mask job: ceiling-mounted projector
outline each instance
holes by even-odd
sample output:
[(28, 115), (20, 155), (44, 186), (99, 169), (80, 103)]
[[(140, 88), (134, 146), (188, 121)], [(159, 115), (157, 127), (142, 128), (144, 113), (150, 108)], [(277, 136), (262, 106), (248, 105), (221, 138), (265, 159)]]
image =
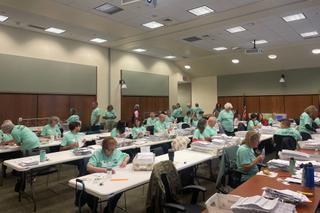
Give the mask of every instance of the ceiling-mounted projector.
[(245, 54), (250, 54), (248, 55), (253, 54), (262, 54), (263, 53), (263, 49), (259, 48), (256, 47), (256, 40), (254, 40), (253, 43), (254, 47), (253, 45), (253, 48), (249, 49), (245, 49)]

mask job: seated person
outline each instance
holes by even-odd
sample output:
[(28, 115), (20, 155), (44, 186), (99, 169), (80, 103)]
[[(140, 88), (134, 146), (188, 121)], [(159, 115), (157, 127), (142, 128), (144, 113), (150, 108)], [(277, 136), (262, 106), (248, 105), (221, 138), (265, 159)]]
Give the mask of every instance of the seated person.
[(166, 123), (172, 123), (176, 120), (175, 119), (171, 114), (171, 111), (169, 110), (167, 110), (165, 120)]
[(187, 112), (184, 118), (184, 123), (190, 124), (191, 125), (192, 116), (192, 112), (190, 110), (188, 111)]
[(191, 125), (193, 127), (197, 127), (198, 125), (199, 120), (197, 115), (194, 111), (192, 114)]
[[(64, 134), (64, 136), (61, 143), (60, 150), (61, 151), (69, 150), (77, 148), (84, 145), (86, 142), (87, 141), (83, 138), (84, 134), (82, 133), (80, 133), (81, 125), (79, 122), (73, 122), (69, 124), (69, 127), (70, 131)], [(77, 160), (72, 162), (66, 163), (64, 164), (75, 165), (78, 167), (79, 175), (77, 176), (81, 176), (86, 175), (85, 159), (80, 159), (82, 160)]]
[(68, 119), (66, 120), (69, 126), (69, 123), (76, 122), (77, 122), (81, 123), (79, 115), (78, 115), (76, 110), (75, 108), (71, 108), (70, 111), (70, 115)]
[(145, 133), (146, 135), (146, 130), (144, 126), (142, 126), (142, 124), (140, 120), (138, 119), (136, 119), (134, 125), (133, 129), (132, 130), (132, 138), (135, 139), (144, 137)]
[[(109, 167), (113, 168), (116, 167), (125, 168), (130, 158), (128, 154), (124, 153), (118, 149), (116, 149), (117, 141), (112, 137), (108, 137), (103, 140), (102, 144), (102, 148), (96, 150), (90, 159), (87, 165), (87, 171), (90, 173), (105, 173)], [(108, 203), (103, 212), (114, 212), (118, 201), (123, 193), (119, 193), (112, 196), (109, 200), (108, 198)], [(94, 206), (93, 203), (97, 204), (99, 202), (88, 202), (88, 204), (92, 209), (96, 210), (97, 206)], [(89, 200), (98, 200), (98, 199), (89, 194)]]
[(4, 131), (0, 130), (0, 145), (3, 143), (10, 141), (14, 140), (13, 139), (11, 135), (10, 134), (6, 134), (2, 132)]
[(126, 133), (126, 123), (123, 121), (118, 121), (118, 122), (115, 128), (113, 128), (111, 132), (111, 136), (114, 137), (125, 138), (127, 136)]
[(210, 142), (212, 139), (212, 137), (217, 135), (217, 128), (216, 130), (215, 126), (217, 122), (215, 117), (210, 117), (207, 122), (207, 125), (205, 129), (204, 134), (206, 138), (210, 138)]
[(151, 111), (150, 116), (147, 120), (146, 126), (147, 125), (148, 126), (154, 126), (157, 121), (157, 119), (154, 112), (152, 112)]
[(155, 126), (155, 131), (156, 133), (160, 132), (164, 132), (167, 131), (168, 127), (168, 123), (166, 121), (166, 116), (164, 114), (160, 114), (159, 116), (159, 120), (156, 122), (154, 128)]
[(262, 162), (264, 159), (264, 155), (260, 155), (256, 157), (253, 149), (257, 148), (259, 143), (260, 138), (260, 134), (255, 131), (248, 131), (246, 134), (245, 138), (242, 143), (242, 145), (238, 148), (237, 153), (236, 160), (237, 168), (241, 171), (247, 173), (241, 177), (241, 181), (245, 181), (256, 174), (259, 170), (257, 164)]
[(172, 117), (176, 119), (180, 117), (182, 117), (182, 109), (179, 103), (177, 103), (175, 108), (172, 113)]
[(277, 129), (274, 134), (276, 135), (287, 136), (292, 136), (296, 141), (300, 141), (302, 140), (302, 136), (300, 135), (299, 131), (294, 128), (291, 128), (290, 125), (291, 123), (289, 119), (284, 119), (281, 121), (280, 128), (281, 129)]
[(193, 141), (197, 141), (202, 140), (202, 141), (206, 140), (210, 141), (211, 139), (211, 137), (207, 137), (205, 134), (205, 130), (207, 126), (207, 120), (205, 119), (201, 119), (198, 123), (197, 129), (194, 132), (193, 137)]
[(299, 131), (301, 135), (303, 140), (307, 140), (312, 138), (311, 135), (312, 134), (316, 132), (316, 130), (317, 129), (313, 128), (312, 123), (313, 119), (318, 115), (318, 109), (313, 105), (309, 105), (300, 116), (300, 118)]
[(250, 116), (251, 119), (249, 121), (247, 127), (248, 131), (251, 130), (253, 130), (261, 128), (261, 124), (257, 119), (258, 117), (256, 113), (252, 113)]
[(49, 137), (54, 136), (56, 138), (61, 137), (61, 132), (60, 128), (58, 124), (59, 122), (59, 118), (55, 116), (52, 116), (50, 119), (48, 124), (44, 126), (41, 132), (41, 135), (42, 137), (51, 138)]
[(241, 120), (241, 114), (236, 110), (234, 113), (234, 123), (233, 121), (234, 125), (234, 126), (238, 126)]
[(203, 118), (204, 112), (205, 111), (200, 110), (202, 111), (199, 111), (197, 115), (199, 121), (200, 120)]

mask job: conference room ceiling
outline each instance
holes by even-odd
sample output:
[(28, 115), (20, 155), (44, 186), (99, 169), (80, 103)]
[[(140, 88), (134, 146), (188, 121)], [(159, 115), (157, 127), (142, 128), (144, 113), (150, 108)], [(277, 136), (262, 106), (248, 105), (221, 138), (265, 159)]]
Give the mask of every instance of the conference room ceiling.
[[(158, 0), (158, 6), (154, 8), (145, 4), (144, 0), (121, 6), (121, 0), (30, 0), (26, 1), (16, 0), (0, 0), (0, 13), (10, 18), (1, 24), (38, 32), (45, 33), (43, 29), (50, 27), (60, 28), (67, 31), (56, 36), (87, 42), (91, 39), (97, 37), (105, 39), (109, 41), (98, 45), (131, 52), (134, 48), (142, 48), (148, 50), (142, 54), (162, 58), (169, 55), (177, 56), (173, 61), (183, 69), (186, 64), (191, 65), (192, 69), (188, 73), (192, 76), (222, 75), (237, 73), (267, 71), (302, 68), (307, 67), (320, 67), (319, 55), (312, 55), (311, 50), (315, 48), (320, 48), (320, 37), (306, 39), (302, 37), (301, 33), (316, 31), (320, 34), (320, 0)], [(269, 43), (256, 45), (263, 50), (263, 54), (255, 55), (245, 55), (244, 50), (253, 47), (252, 40), (265, 40)], [(95, 9), (105, 3), (110, 3), (123, 9), (119, 12), (112, 15), (103, 13)], [(205, 5), (215, 11), (201, 17), (191, 14), (188, 10)], [(303, 12), (306, 19), (287, 23), (281, 17)], [(155, 29), (146, 28), (142, 24), (153, 21), (166, 25)], [(247, 30), (232, 34), (225, 29), (240, 26)], [(275, 54), (279, 57), (275, 60), (268, 59), (268, 54)], [(214, 51), (215, 47), (227, 47), (225, 51)], [(230, 62), (235, 58), (240, 59), (240, 64), (234, 64)], [(198, 41), (190, 42), (190, 38)]]

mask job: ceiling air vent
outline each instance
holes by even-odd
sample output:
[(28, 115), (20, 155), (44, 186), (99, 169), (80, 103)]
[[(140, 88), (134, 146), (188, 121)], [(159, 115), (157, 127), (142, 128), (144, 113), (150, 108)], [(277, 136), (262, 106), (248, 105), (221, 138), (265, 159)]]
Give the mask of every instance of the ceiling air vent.
[(44, 30), (47, 28), (40, 26), (30, 24), (29, 26), (28, 24), (28, 27), (33, 28), (39, 30)]
[(123, 10), (123, 9), (117, 6), (107, 3), (104, 4), (99, 6), (95, 8), (95, 9), (99, 11), (107, 14), (112, 15), (119, 12)]
[(193, 42), (197, 41), (202, 40), (201, 38), (195, 36), (189, 37), (182, 39), (188, 42)]

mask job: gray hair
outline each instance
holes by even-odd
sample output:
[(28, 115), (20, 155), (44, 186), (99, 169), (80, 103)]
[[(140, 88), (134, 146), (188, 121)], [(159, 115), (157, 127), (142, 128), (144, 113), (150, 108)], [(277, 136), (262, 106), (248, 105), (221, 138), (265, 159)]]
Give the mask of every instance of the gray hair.
[(227, 102), (224, 106), (225, 109), (232, 109), (233, 107), (231, 103)]
[(5, 133), (11, 133), (11, 132), (14, 127), (15, 126), (11, 120), (7, 120), (3, 121), (3, 122), (1, 126), (1, 130)]

